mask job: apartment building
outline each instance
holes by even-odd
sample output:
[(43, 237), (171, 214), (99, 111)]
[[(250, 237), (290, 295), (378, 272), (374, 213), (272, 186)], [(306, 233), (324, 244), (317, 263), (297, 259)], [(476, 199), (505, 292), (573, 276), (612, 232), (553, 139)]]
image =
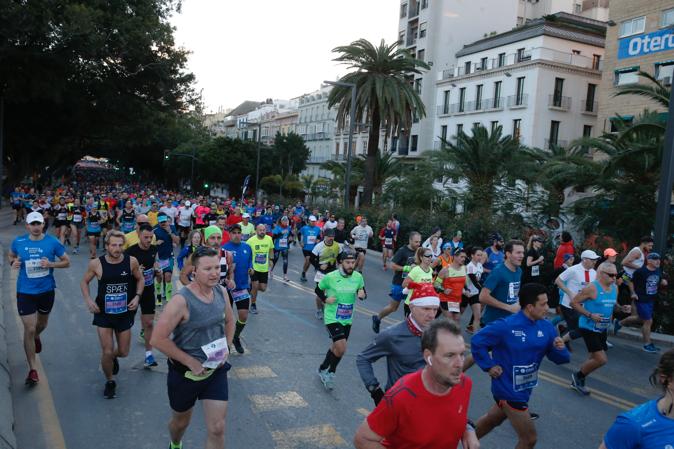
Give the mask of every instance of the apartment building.
[(260, 117), (261, 123), (261, 142), (265, 145), (273, 145), (277, 134), (286, 135), (291, 132), (296, 132), (296, 126), (299, 115), (296, 102), (289, 108), (281, 108), (280, 110), (276, 110), (263, 113)]
[(500, 125), (503, 129), (503, 134), (516, 136), (524, 145), (546, 149), (553, 145), (565, 146), (577, 137), (597, 135), (598, 89), (600, 83), (606, 26), (604, 22), (562, 12), (527, 22), (521, 27), (468, 44), (456, 54), (456, 65), (439, 73), (436, 85), (436, 103), (433, 147), (438, 149), (442, 138), (451, 140), (460, 132), (468, 132), (476, 124), (492, 129)]
[(457, 54), (466, 43), (509, 31), (516, 27), (525, 25), (527, 21), (558, 12), (580, 15), (587, 18), (602, 19), (607, 15), (608, 0), (479, 0), (467, 1), (445, 0), (400, 0), (399, 42), (415, 56), (431, 65), (431, 69), (422, 75), (410, 78), (426, 107), (426, 118), (415, 118), (411, 129), (406, 131), (392, 143), (392, 148), (401, 156), (417, 156), (424, 151), (433, 147), (437, 105), (436, 82), (443, 72), (457, 65)]
[(604, 71), (599, 91), (599, 123), (604, 131), (608, 132), (616, 130), (616, 120), (618, 116), (629, 122), (646, 109), (666, 114), (665, 109), (644, 97), (633, 95), (614, 97), (617, 87), (641, 82), (648, 83), (637, 75), (639, 70), (653, 75), (665, 85), (671, 85), (674, 74), (674, 0), (611, 0), (610, 18), (606, 39), (606, 55), (604, 63)]
[(328, 96), (332, 88), (331, 86), (325, 86), (315, 91), (302, 95), (297, 99), (298, 109), (298, 119), (296, 127), (296, 131), (304, 140), (311, 153), (306, 169), (302, 174), (318, 177), (330, 177), (331, 173), (320, 168), (321, 164), (333, 158), (333, 153), (336, 123), (336, 109), (328, 109)]

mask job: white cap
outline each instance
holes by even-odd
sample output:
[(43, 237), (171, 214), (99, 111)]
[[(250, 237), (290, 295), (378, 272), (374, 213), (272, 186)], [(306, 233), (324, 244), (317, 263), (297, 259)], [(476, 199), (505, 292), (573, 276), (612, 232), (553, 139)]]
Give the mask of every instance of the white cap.
[(35, 222), (44, 223), (44, 218), (42, 214), (38, 212), (32, 212), (27, 215), (26, 219), (26, 223), (31, 223)]
[(317, 221), (317, 218), (313, 215), (312, 214), (309, 218), (309, 221)]
[(595, 251), (589, 250), (584, 250), (581, 254), (581, 259), (587, 259), (596, 260), (600, 258), (601, 257), (594, 252)]
[(191, 203), (188, 199), (185, 203), (185, 206), (189, 207), (190, 205), (191, 207)]
[(243, 213), (242, 216), (242, 218), (250, 218), (250, 215), (247, 213)]

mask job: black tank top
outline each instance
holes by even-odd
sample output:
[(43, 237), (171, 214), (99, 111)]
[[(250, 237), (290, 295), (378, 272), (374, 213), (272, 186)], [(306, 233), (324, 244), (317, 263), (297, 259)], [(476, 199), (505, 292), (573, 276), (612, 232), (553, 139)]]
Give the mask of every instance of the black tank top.
[(136, 216), (135, 211), (127, 211), (125, 208), (122, 212), (121, 217), (121, 221), (126, 222), (134, 222), (136, 218)]
[(112, 314), (119, 314), (127, 312), (127, 304), (135, 297), (136, 281), (132, 273), (130, 263), (130, 256), (125, 253), (122, 262), (115, 264), (111, 264), (107, 262), (105, 256), (99, 257), (102, 268), (102, 275), (98, 283), (98, 290), (96, 299), (96, 303), (103, 313)]

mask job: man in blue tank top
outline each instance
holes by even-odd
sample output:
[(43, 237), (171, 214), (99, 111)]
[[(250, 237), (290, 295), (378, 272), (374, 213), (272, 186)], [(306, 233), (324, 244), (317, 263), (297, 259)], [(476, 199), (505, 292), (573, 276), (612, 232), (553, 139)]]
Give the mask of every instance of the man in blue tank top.
[(611, 319), (616, 302), (618, 290), (616, 286), (617, 270), (614, 264), (609, 262), (603, 262), (597, 269), (597, 279), (586, 286), (572, 299), (571, 306), (580, 314), (579, 323), (579, 329), (586, 345), (590, 357), (581, 366), (578, 372), (572, 374), (572, 387), (584, 395), (589, 395), (590, 391), (585, 386), (586, 377), (591, 373), (607, 363), (607, 331), (611, 323)]

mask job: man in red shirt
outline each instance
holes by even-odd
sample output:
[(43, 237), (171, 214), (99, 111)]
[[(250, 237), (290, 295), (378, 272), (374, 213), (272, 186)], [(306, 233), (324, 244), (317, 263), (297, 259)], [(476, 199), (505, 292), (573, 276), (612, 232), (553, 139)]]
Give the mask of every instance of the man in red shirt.
[(229, 227), (233, 225), (242, 222), (242, 218), (239, 207), (235, 207), (233, 210), (233, 213), (229, 215), (226, 222), (228, 228)]
[(478, 449), (479, 445), (474, 426), (467, 418), (472, 381), (462, 373), (464, 358), (465, 344), (458, 325), (447, 320), (434, 320), (423, 333), (422, 344), (423, 356), (427, 365), (421, 370), (403, 377), (387, 391), (383, 399), (359, 427), (354, 439), (355, 449), (456, 449), (460, 441), (464, 449)]

